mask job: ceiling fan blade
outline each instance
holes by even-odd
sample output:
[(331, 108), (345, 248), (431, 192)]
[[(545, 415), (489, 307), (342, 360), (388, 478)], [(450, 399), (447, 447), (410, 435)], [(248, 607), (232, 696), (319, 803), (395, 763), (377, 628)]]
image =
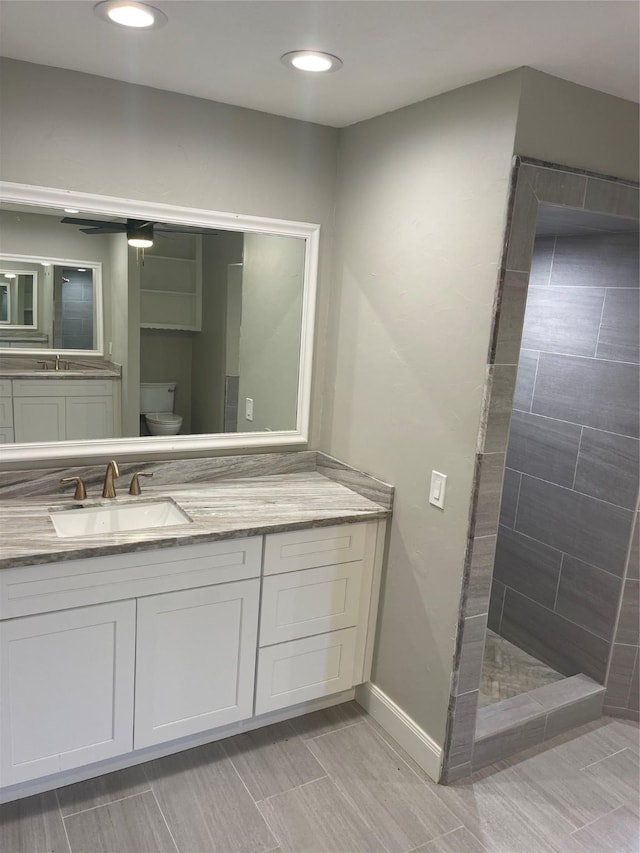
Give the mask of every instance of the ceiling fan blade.
[(112, 224), (107, 223), (103, 223), (103, 227), (81, 228), (80, 232), (90, 235), (103, 235), (121, 233), (125, 233), (127, 230), (127, 226), (116, 223)]
[(126, 225), (120, 223), (116, 223), (103, 220), (86, 219), (82, 218), (66, 217), (61, 220), (61, 223), (66, 224), (80, 225), (97, 228), (104, 226), (118, 225), (126, 230)]
[(161, 224), (159, 225), (155, 225), (154, 230), (160, 233), (180, 233), (196, 235), (217, 235), (221, 233), (218, 229), (207, 229), (194, 226), (166, 225)]

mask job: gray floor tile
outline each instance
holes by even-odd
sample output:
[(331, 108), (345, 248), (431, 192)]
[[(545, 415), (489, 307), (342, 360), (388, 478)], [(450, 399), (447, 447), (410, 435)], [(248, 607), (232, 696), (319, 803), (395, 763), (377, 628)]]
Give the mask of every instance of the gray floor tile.
[(530, 350), (594, 357), (596, 353), (600, 323), (605, 295), (605, 288), (547, 287), (529, 287), (521, 346)]
[(564, 486), (571, 487), (573, 483), (582, 429), (579, 425), (518, 411), (514, 411), (511, 423), (506, 463), (508, 468)]
[(633, 512), (565, 488), (523, 475), (515, 527), (521, 533), (613, 574), (622, 576), (626, 562), (633, 517)]
[(623, 806), (574, 833), (573, 837), (579, 842), (588, 853), (636, 853), (640, 848), (640, 822), (637, 809), (629, 806)]
[(516, 531), (500, 526), (498, 533), (494, 572), (494, 578), (515, 590), (550, 608), (554, 607), (562, 560), (562, 552)]
[(623, 579), (564, 554), (555, 609), (557, 613), (592, 632), (610, 641), (613, 639)]
[(638, 754), (627, 748), (586, 767), (581, 772), (597, 782), (606, 789), (619, 798), (624, 803), (637, 801), (640, 790), (640, 758)]
[(452, 831), (431, 842), (421, 846), (411, 853), (482, 853), (487, 850), (472, 833), (464, 827)]
[(162, 758), (145, 765), (145, 771), (181, 853), (259, 853), (270, 850), (278, 845), (252, 799), (219, 743), (211, 743), (202, 747)]
[(574, 488), (580, 492), (629, 509), (634, 510), (637, 498), (640, 475), (640, 440), (588, 428), (584, 428), (581, 439)]
[(387, 745), (364, 723), (309, 741), (309, 746), (343, 793), (368, 823), (390, 853), (408, 851), (461, 825), (462, 821), (456, 819), (448, 809), (444, 807), (429, 787), (410, 770)]
[(522, 475), (518, 472), (506, 467), (504, 473), (503, 488), (500, 511), (500, 524), (507, 527), (513, 528), (515, 524), (521, 477)]
[(579, 770), (616, 753), (625, 748), (638, 752), (639, 734), (638, 724), (608, 718), (604, 718), (582, 726), (572, 731), (561, 734), (540, 747), (539, 753), (552, 749), (558, 759), (567, 764), (568, 767)]
[(637, 580), (627, 579), (624, 586), (619, 622), (616, 635), (616, 642), (636, 646), (640, 644), (640, 581)]
[(60, 806), (63, 817), (86, 809), (104, 805), (119, 799), (149, 790), (150, 786), (141, 765), (132, 767), (60, 788), (57, 792)]
[(532, 401), (539, 356), (538, 352), (521, 349), (518, 363), (518, 367), (515, 391), (514, 396), (514, 408), (523, 411), (531, 411)]
[(563, 355), (540, 353), (539, 361), (531, 412), (633, 437), (639, 436), (638, 409), (638, 365)]
[(597, 358), (636, 363), (640, 360), (640, 329), (639, 318), (640, 310), (639, 299), (640, 293), (638, 288), (615, 289), (609, 287), (606, 292), (603, 314), (600, 328), (596, 353)]
[(66, 828), (73, 853), (177, 853), (176, 847), (152, 792), (148, 791), (123, 800), (76, 814), (65, 819)]
[(239, 775), (253, 797), (257, 801), (320, 778), (327, 775), (288, 722), (283, 722), (235, 736), (222, 742), (223, 747)]
[(47, 792), (42, 794), (0, 805), (0, 850), (4, 853), (69, 853), (69, 848), (55, 792)]
[(260, 803), (260, 809), (275, 836), (279, 839), (283, 853), (368, 853), (384, 852), (381, 841), (344, 797), (330, 779), (324, 778), (272, 797)]
[(551, 285), (590, 287), (625, 287), (636, 288), (638, 284), (638, 234), (619, 233), (598, 235), (592, 234), (586, 239), (582, 237), (561, 237), (557, 239), (551, 276)]
[(296, 733), (304, 739), (312, 738), (357, 722), (366, 717), (366, 713), (355, 701), (351, 701), (292, 719), (290, 723)]

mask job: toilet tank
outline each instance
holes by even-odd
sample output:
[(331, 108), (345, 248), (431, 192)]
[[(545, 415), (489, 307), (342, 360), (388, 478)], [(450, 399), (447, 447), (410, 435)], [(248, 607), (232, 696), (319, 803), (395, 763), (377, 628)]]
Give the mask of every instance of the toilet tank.
[(141, 383), (140, 388), (140, 410), (141, 414), (156, 412), (173, 412), (176, 386), (176, 383)]

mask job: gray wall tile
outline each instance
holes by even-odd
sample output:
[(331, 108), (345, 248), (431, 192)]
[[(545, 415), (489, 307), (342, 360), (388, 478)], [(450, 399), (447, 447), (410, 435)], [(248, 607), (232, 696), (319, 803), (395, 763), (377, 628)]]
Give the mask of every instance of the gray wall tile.
[(523, 272), (507, 271), (504, 278), (497, 322), (497, 329), (495, 347), (492, 362), (500, 364), (518, 364), (527, 295), (527, 274)]
[(605, 701), (605, 705), (625, 708), (628, 707), (631, 684), (639, 650), (634, 646), (620, 645), (622, 644), (614, 644), (607, 681), (607, 691)]
[(630, 687), (629, 700), (628, 707), (637, 712), (639, 710), (640, 700), (640, 650), (636, 659)]
[(523, 475), (516, 522), (516, 530), (566, 553), (621, 577), (624, 570), (633, 517), (632, 512), (552, 484)]
[(539, 353), (522, 349), (520, 355), (518, 366), (516, 385), (514, 397), (514, 408), (523, 411), (531, 411), (532, 402), (538, 364)]
[(616, 643), (620, 643), (639, 646), (640, 644), (640, 614), (639, 603), (640, 581), (637, 580), (627, 579), (625, 583), (620, 612), (619, 622), (616, 635)]
[(583, 358), (540, 353), (532, 412), (628, 436), (638, 437), (640, 430), (638, 417), (639, 405), (638, 367), (634, 365)]
[(549, 712), (547, 719), (545, 731), (545, 739), (550, 739), (563, 732), (575, 728), (600, 717), (602, 713), (604, 690)]
[(507, 467), (560, 485), (571, 487), (574, 479), (581, 433), (581, 429), (579, 425), (514, 410), (512, 418), (507, 455)]
[(506, 260), (506, 266), (507, 270), (524, 271), (529, 271), (533, 249), (538, 202), (528, 180), (524, 177), (521, 169), (518, 175), (517, 179)]
[(605, 288), (530, 287), (527, 296), (526, 313), (521, 344), (526, 349), (586, 356), (595, 356), (605, 293)]
[(523, 171), (537, 198), (540, 202), (576, 208), (582, 207), (586, 186), (586, 176), (570, 172), (564, 172), (560, 170), (529, 165), (524, 165)]
[(448, 763), (453, 767), (471, 762), (479, 694), (478, 690), (472, 692), (460, 695), (454, 698), (449, 751), (448, 756)]
[(563, 237), (557, 239), (554, 256), (550, 282), (552, 286), (609, 287), (638, 287), (638, 234), (591, 234), (587, 237)]
[(549, 284), (552, 263), (555, 246), (555, 236), (537, 236), (535, 239), (529, 279), (529, 286), (548, 286)]
[(585, 428), (581, 439), (574, 489), (583, 493), (629, 509), (635, 509), (640, 478), (640, 440), (588, 428)]
[(526, 722), (533, 718), (546, 714), (546, 711), (540, 703), (531, 698), (530, 694), (519, 694), (479, 709), (476, 724), (476, 738), (481, 739), (510, 728), (514, 725)]
[(498, 532), (494, 574), (495, 579), (549, 608), (554, 606), (562, 558), (561, 552), (536, 540), (504, 527), (500, 527)]
[(507, 467), (505, 470), (503, 482), (503, 489), (500, 513), (500, 524), (511, 528), (515, 525), (515, 521), (521, 478), (521, 474)]
[(639, 194), (639, 188), (618, 182), (590, 177), (588, 181), (584, 203), (584, 209), (603, 212), (622, 217), (638, 218), (639, 214), (638, 204)]
[(582, 672), (600, 683), (604, 683), (609, 651), (609, 643), (522, 595), (506, 589), (501, 628), (502, 636), (563, 674), (572, 675)]
[(578, 674), (550, 684), (544, 685), (529, 692), (529, 698), (533, 699), (548, 710), (573, 704), (596, 694), (600, 695), (604, 693), (604, 688), (583, 674)]
[(471, 544), (470, 565), (466, 597), (466, 603), (464, 616), (469, 617), (479, 615), (488, 611), (492, 575), (497, 537), (497, 535), (476, 538)]
[(490, 397), (483, 446), (483, 453), (506, 452), (513, 402), (517, 369), (517, 365), (494, 365), (490, 368), (491, 374)]
[(634, 528), (627, 569), (627, 579), (640, 579), (640, 513), (636, 513), (635, 518)]
[(640, 361), (640, 307), (639, 302), (640, 292), (639, 288), (607, 288), (596, 354), (598, 358), (637, 363)]
[(564, 554), (555, 611), (564, 617), (611, 642), (613, 637), (622, 584), (621, 578)]
[(462, 637), (459, 663), (455, 681), (455, 691), (456, 695), (470, 692), (478, 689), (480, 680), (487, 620), (486, 614), (465, 618), (462, 628)]
[(486, 453), (481, 455), (478, 489), (478, 496), (475, 513), (474, 526), (474, 537), (496, 534), (498, 525), (505, 457), (505, 453)]
[(491, 589), (488, 617), (488, 627), (496, 633), (500, 633), (502, 613), (506, 588), (504, 584), (494, 578)]
[(473, 752), (473, 767), (474, 771), (508, 756), (527, 749), (543, 740), (545, 725), (545, 716), (543, 715), (494, 735), (476, 741)]

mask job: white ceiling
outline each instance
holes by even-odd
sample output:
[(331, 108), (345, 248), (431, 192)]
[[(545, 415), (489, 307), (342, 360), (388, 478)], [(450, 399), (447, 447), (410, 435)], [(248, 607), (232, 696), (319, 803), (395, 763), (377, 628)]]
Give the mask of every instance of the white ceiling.
[[(0, 55), (65, 68), (334, 126), (344, 126), (523, 65), (636, 102), (639, 90), (639, 4), (624, 0), (532, 0), (448, 0), (444, 2), (397, 0), (194, 0), (150, 1), (167, 14), (170, 23), (161, 29), (146, 32), (121, 29), (100, 19), (93, 12), (93, 3), (79, 0), (0, 0)], [(296, 73), (280, 64), (279, 57), (287, 51), (306, 48), (323, 50), (341, 56), (345, 66), (337, 73), (315, 76)]]

